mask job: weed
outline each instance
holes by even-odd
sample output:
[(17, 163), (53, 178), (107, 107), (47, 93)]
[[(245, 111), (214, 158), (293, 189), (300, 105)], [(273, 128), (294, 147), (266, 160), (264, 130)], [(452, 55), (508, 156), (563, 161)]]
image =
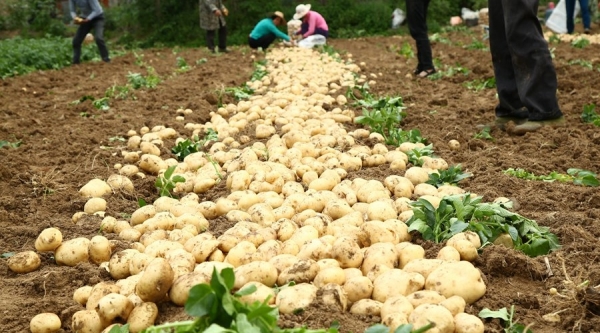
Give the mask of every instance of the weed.
[(194, 136), (191, 140), (187, 139), (179, 142), (176, 146), (172, 148), (172, 153), (174, 153), (176, 157), (179, 161), (183, 161), (189, 154), (201, 151), (205, 144), (209, 141), (214, 141), (218, 140), (218, 133), (211, 128), (207, 128), (205, 135), (201, 140), (198, 136)]
[(511, 305), (510, 312), (505, 308), (502, 308), (496, 311), (493, 311), (487, 308), (480, 310), (479, 317), (486, 319), (487, 318), (497, 318), (503, 320), (505, 328), (504, 329), (504, 333), (533, 333), (529, 328), (519, 323), (514, 317), (514, 305)]
[(440, 170), (439, 173), (432, 173), (429, 175), (429, 179), (426, 183), (434, 186), (438, 188), (444, 185), (457, 185), (460, 181), (472, 176), (472, 173), (463, 173), (460, 164), (451, 166), (446, 170)]
[(110, 109), (109, 100), (109, 98), (108, 97), (104, 97), (102, 98), (93, 100), (92, 103), (92, 104), (95, 108), (99, 110), (106, 111)]
[(571, 42), (571, 46), (582, 49), (586, 47), (590, 44), (590, 41), (587, 39), (583, 37), (578, 37), (580, 38), (575, 39)]
[(177, 72), (181, 73), (189, 71), (191, 68), (183, 57), (178, 57), (176, 58), (177, 68)]
[(478, 39), (473, 38), (471, 43), (465, 46), (466, 49), (473, 50), (477, 50), (488, 51), (488, 48), (485, 43)]
[(474, 134), (473, 137), (475, 139), (483, 139), (487, 140), (494, 141), (494, 138), (491, 136), (490, 131), (491, 130), (490, 127), (485, 127), (479, 132)]
[(171, 192), (176, 186), (177, 183), (181, 183), (186, 181), (184, 177), (179, 175), (173, 176), (176, 166), (175, 165), (168, 167), (164, 174), (156, 178), (155, 185), (159, 192), (159, 196), (167, 196), (172, 197)]
[(595, 104), (588, 104), (583, 107), (583, 111), (581, 115), (581, 118), (584, 123), (589, 123), (594, 125), (600, 127), (600, 116), (595, 110)]
[(554, 171), (547, 175), (536, 175), (533, 173), (520, 168), (514, 169), (510, 168), (502, 172), (508, 175), (527, 180), (535, 180), (539, 181), (552, 182), (556, 181), (561, 182), (571, 182), (576, 185), (595, 187), (600, 186), (600, 182), (596, 173), (587, 170), (572, 168), (568, 169), (566, 174), (561, 173)]
[(196, 61), (196, 65), (200, 65), (206, 63), (208, 60), (206, 58), (202, 58), (197, 60)]
[(441, 65), (438, 59), (438, 64), (436, 65), (437, 71), (437, 72), (428, 76), (429, 80), (436, 80), (440, 79), (444, 77), (451, 77), (458, 74), (468, 75), (469, 74), (469, 70), (463, 67), (459, 64), (455, 64), (455, 66)]
[(593, 65), (591, 61), (587, 60), (579, 59), (575, 59), (568, 62), (568, 65), (578, 65), (587, 69), (591, 70), (593, 69)]
[(11, 142), (7, 140), (0, 140), (0, 149), (4, 147), (6, 147), (14, 149), (19, 148), (22, 143), (22, 141), (20, 140), (16, 140), (18, 141)]
[(407, 59), (414, 58), (415, 55), (413, 50), (411, 46), (408, 42), (404, 42), (402, 45), (402, 46), (398, 52), (398, 54), (402, 56)]
[(464, 85), (467, 89), (474, 90), (475, 92), (479, 92), (486, 89), (491, 89), (496, 88), (496, 81), (494, 77), (483, 80), (481, 79), (476, 79), (472, 81), (465, 82)]
[(431, 144), (421, 148), (415, 148), (406, 152), (406, 153), (408, 157), (408, 161), (415, 166), (422, 166), (424, 162), (422, 158), (426, 156), (433, 156), (434, 151), (433, 150), (433, 145)]

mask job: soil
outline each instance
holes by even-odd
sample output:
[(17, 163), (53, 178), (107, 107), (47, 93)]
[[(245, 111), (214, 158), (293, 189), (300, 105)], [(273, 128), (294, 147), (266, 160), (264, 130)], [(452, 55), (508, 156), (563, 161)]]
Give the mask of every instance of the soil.
[[(519, 213), (536, 221), (558, 235), (563, 248), (546, 256), (533, 258), (499, 246), (488, 246), (474, 264), (482, 271), (488, 288), (485, 296), (467, 308), (466, 312), (477, 315), (480, 310), (515, 306), (515, 319), (537, 332), (600, 332), (599, 301), (600, 270), (598, 240), (600, 236), (600, 195), (598, 189), (554, 182), (526, 181), (505, 175), (502, 171), (509, 168), (523, 168), (536, 173), (564, 172), (571, 167), (600, 172), (600, 129), (579, 120), (583, 106), (592, 103), (600, 105), (599, 44), (576, 50), (567, 43), (553, 44), (559, 85), (558, 98), (568, 124), (565, 128), (544, 128), (536, 132), (520, 136), (494, 129), (490, 133), (494, 140), (475, 139), (476, 125), (494, 120), (495, 89), (469, 90), (465, 84), (476, 79), (483, 80), (493, 77), (490, 51), (465, 48), (475, 39), (481, 40), (481, 32), (475, 28), (469, 33), (455, 32), (445, 35), (453, 44), (433, 43), (434, 56), (447, 66), (461, 66), (469, 70), (468, 75), (458, 74), (437, 80), (407, 78), (416, 66), (415, 58), (406, 58), (397, 52), (404, 43), (414, 44), (410, 37), (403, 36), (334, 40), (330, 43), (338, 50), (351, 53), (356, 62), (365, 62), (363, 73), (379, 75), (370, 92), (380, 95), (402, 96), (409, 112), (402, 128), (418, 128), (434, 147), (437, 154), (452, 164), (460, 164), (475, 176), (461, 182), (461, 187), (483, 196), (487, 202), (503, 195), (517, 201)], [(143, 59), (130, 54), (114, 58), (111, 64), (88, 63), (55, 71), (39, 72), (0, 81), (0, 140), (23, 142), (17, 149), (3, 147), (0, 154), (0, 254), (34, 249), (34, 240), (43, 229), (52, 226), (60, 229), (65, 239), (94, 236), (99, 233), (99, 217), (89, 217), (73, 223), (71, 218), (86, 202), (78, 196), (78, 190), (94, 177), (105, 179), (115, 171), (113, 165), (121, 162), (120, 149), (128, 131), (159, 125), (174, 127), (182, 136), (192, 134), (175, 117), (178, 108), (191, 108), (195, 113), (186, 117), (186, 122), (207, 122), (214, 111), (223, 87), (241, 86), (250, 76), (254, 68), (247, 49), (234, 48), (230, 54), (212, 55), (201, 49), (166, 49), (142, 51)], [(0, 259), (0, 332), (27, 332), (30, 319), (38, 313), (51, 312), (59, 314), (65, 332), (70, 332), (70, 316), (82, 308), (71, 299), (75, 288), (111, 279), (106, 272), (91, 263), (73, 267), (57, 266), (51, 254), (43, 254), (41, 268), (29, 274), (16, 274), (9, 270), (5, 259)], [(303, 326), (323, 328), (338, 320), (342, 332), (360, 332), (380, 319), (354, 316), (316, 302), (300, 314), (282, 316), (280, 323), (283, 327)], [(154, 89), (135, 91), (136, 100), (111, 99), (109, 111), (96, 110), (90, 102), (71, 103), (87, 95), (99, 98), (113, 85), (126, 85), (128, 73), (147, 73), (135, 60), (142, 60), (155, 69), (163, 81)], [(153, 176), (135, 182), (137, 192), (134, 196), (114, 195), (108, 200), (108, 215), (125, 218), (138, 208), (137, 197), (150, 202), (157, 197)], [(183, 309), (165, 303), (160, 305), (159, 323), (187, 318)], [(360, 177), (380, 179), (392, 173), (384, 167), (360, 170)], [(193, 68), (186, 72), (177, 73), (176, 57), (184, 57)], [(486, 321), (486, 332), (502, 332), (502, 325), (498, 320)], [(218, 188), (203, 199), (212, 200), (226, 193), (226, 188)], [(595, 69), (567, 63), (578, 59), (590, 61)], [(439, 245), (420, 241), (431, 257)], [(449, 150), (448, 143), (453, 138), (461, 143), (460, 151)], [(225, 224), (212, 221), (212, 232), (223, 233)], [(543, 315), (558, 312), (559, 320), (544, 320)], [(549, 288), (555, 288), (563, 297), (550, 295)], [(227, 94), (223, 102), (234, 102)], [(196, 64), (203, 57), (207, 63)]]

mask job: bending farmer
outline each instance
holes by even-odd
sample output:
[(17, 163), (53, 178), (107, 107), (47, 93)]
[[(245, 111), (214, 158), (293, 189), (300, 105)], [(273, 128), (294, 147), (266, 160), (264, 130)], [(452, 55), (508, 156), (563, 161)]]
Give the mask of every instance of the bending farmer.
[(294, 19), (298, 20), (302, 20), (302, 25), (300, 31), (296, 33), (301, 35), (305, 38), (316, 34), (321, 35), (327, 38), (328, 36), (328, 27), (326, 22), (322, 15), (317, 12), (310, 10), (311, 6), (310, 4), (301, 4), (296, 7), (296, 12), (294, 15)]
[(249, 45), (252, 49), (256, 49), (260, 47), (264, 50), (268, 48), (274, 41), (278, 37), (286, 41), (290, 41), (290, 37), (279, 30), (277, 26), (285, 25), (286, 21), (282, 12), (276, 10), (270, 17), (262, 19), (254, 28), (250, 34), (248, 39)]
[[(79, 64), (81, 55), (81, 46), (87, 34), (94, 28), (94, 33), (95, 41), (99, 50), (101, 57), (104, 62), (110, 62), (109, 53), (104, 40), (103, 35), (105, 21), (104, 20), (103, 10), (98, 0), (69, 0), (69, 4), (70, 12), (75, 24), (79, 25), (79, 26), (72, 42), (73, 46), (73, 64)], [(82, 17), (77, 16), (77, 9), (79, 9), (82, 15)]]

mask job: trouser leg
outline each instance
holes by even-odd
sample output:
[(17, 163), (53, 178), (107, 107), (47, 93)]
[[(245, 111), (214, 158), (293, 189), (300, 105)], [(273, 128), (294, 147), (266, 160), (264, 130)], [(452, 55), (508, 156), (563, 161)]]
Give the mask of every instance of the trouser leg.
[(567, 0), (565, 1), (566, 13), (566, 18), (567, 32), (569, 33), (573, 33), (574, 29), (574, 13), (576, 4), (575, 0)]
[(206, 44), (209, 50), (213, 51), (214, 53), (215, 47), (214, 42), (215, 34), (215, 30), (206, 30)]
[(87, 34), (91, 31), (92, 27), (92, 22), (87, 22), (89, 23), (81, 24), (78, 28), (76, 33), (72, 41), (73, 51), (73, 64), (79, 64), (81, 55), (81, 47), (84, 40)]
[(255, 41), (256, 48), (260, 47), (264, 50), (265, 50), (275, 41), (276, 37), (277, 36), (273, 33), (268, 33)]
[(219, 45), (218, 46), (220, 51), (226, 50), (227, 40), (227, 29), (226, 25), (222, 25), (221, 21), (219, 20), (220, 27), (219, 28), (218, 33), (219, 37), (218, 35), (219, 42), (218, 40)]
[(429, 0), (406, 0), (407, 12), (407, 17), (410, 34), (416, 43), (417, 49), (417, 56), (419, 64), (418, 67), (419, 70), (426, 70), (434, 68), (433, 64), (431, 47), (428, 35), (428, 31), (426, 22), (427, 16), (427, 9), (429, 4)]
[(591, 24), (591, 16), (590, 11), (589, 4), (588, 0), (579, 0), (580, 5), (581, 9), (581, 13), (584, 29), (589, 29)]
[(104, 17), (99, 18), (95, 19), (91, 22), (94, 24), (95, 43), (96, 42), (102, 60), (106, 62), (110, 62), (109, 53), (106, 44), (104, 40), (104, 34), (103, 36), (105, 22)]

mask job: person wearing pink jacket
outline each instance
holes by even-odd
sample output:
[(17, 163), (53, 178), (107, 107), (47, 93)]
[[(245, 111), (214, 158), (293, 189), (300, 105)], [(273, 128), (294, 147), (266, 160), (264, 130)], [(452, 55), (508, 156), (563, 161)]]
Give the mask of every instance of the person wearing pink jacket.
[(322, 35), (327, 38), (329, 34), (329, 30), (326, 22), (322, 15), (317, 12), (310, 10), (311, 6), (310, 4), (301, 4), (296, 7), (296, 12), (294, 15), (294, 19), (298, 20), (302, 20), (301, 30), (296, 33), (304, 37), (305, 38), (314, 35)]

